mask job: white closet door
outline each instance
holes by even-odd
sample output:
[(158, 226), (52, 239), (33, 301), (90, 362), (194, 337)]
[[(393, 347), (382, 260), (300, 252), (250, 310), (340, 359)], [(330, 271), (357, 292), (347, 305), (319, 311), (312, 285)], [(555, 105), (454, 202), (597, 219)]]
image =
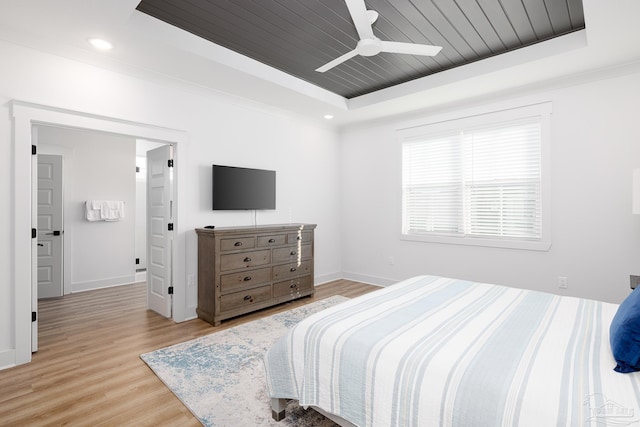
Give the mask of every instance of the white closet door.
[(173, 193), (172, 158), (171, 145), (166, 145), (147, 152), (147, 302), (148, 308), (168, 318), (172, 317), (173, 261), (173, 241), (174, 237), (173, 226), (172, 197)]

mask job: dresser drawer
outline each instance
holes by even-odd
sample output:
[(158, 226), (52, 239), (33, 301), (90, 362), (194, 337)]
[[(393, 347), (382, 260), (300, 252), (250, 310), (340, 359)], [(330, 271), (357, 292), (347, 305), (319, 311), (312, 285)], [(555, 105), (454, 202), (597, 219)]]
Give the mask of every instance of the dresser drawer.
[(220, 280), (220, 289), (222, 293), (232, 292), (234, 288), (255, 286), (256, 285), (269, 282), (271, 278), (271, 267), (259, 269), (221, 275)]
[(274, 263), (281, 262), (286, 262), (288, 261), (295, 262), (299, 259), (308, 259), (312, 257), (312, 244), (306, 244), (299, 246), (293, 246), (273, 249), (272, 255), (272, 259)]
[(277, 234), (279, 235), (263, 236), (258, 236), (258, 247), (266, 247), (286, 244), (286, 240), (287, 236), (286, 234)]
[(276, 266), (273, 267), (273, 276), (272, 276), (274, 280), (284, 280), (290, 278), (306, 275), (311, 272), (312, 262), (307, 260), (299, 263), (293, 263)]
[(271, 253), (268, 249), (266, 250), (250, 251), (238, 253), (222, 255), (220, 258), (220, 267), (221, 271), (225, 271), (243, 268), (247, 268), (269, 264), (271, 261)]
[(295, 295), (313, 288), (313, 278), (310, 276), (304, 276), (298, 278), (281, 282), (275, 283), (273, 286), (273, 297), (276, 298), (281, 297), (286, 295), (290, 295), (295, 296)]
[(310, 243), (313, 239), (313, 232), (311, 231), (301, 231), (303, 232), (289, 233), (287, 236), (287, 244), (291, 244), (299, 242)]
[(246, 249), (250, 249), (255, 248), (255, 237), (240, 237), (238, 238), (229, 238), (220, 240), (221, 251), (241, 250)]
[(267, 301), (271, 299), (271, 285), (267, 285), (243, 291), (228, 294), (220, 296), (220, 312), (229, 311), (237, 308), (249, 306), (256, 303)]

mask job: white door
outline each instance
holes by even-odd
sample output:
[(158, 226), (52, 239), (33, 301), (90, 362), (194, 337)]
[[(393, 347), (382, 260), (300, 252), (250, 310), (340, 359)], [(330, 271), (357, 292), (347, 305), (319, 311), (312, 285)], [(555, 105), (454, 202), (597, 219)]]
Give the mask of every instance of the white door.
[(172, 148), (169, 144), (147, 152), (147, 304), (149, 309), (153, 310), (166, 317), (171, 318), (173, 280), (173, 214), (172, 187), (173, 181)]
[(38, 155), (37, 229), (37, 276), (38, 298), (44, 298), (59, 297), (63, 295), (63, 208), (62, 185), (62, 156), (56, 155)]

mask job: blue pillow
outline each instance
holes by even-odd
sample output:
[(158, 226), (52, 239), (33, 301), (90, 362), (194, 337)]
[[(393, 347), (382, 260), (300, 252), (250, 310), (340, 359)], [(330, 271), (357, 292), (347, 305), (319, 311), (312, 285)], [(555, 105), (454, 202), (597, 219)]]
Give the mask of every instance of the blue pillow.
[(610, 341), (612, 352), (617, 364), (614, 370), (621, 373), (627, 373), (640, 371), (640, 288), (636, 288), (620, 305), (610, 325)]

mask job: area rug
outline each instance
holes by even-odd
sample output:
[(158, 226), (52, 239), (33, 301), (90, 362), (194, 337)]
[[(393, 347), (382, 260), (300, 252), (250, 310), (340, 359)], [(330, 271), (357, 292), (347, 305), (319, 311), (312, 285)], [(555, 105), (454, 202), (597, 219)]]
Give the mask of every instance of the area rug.
[(315, 411), (302, 409), (294, 400), (286, 407), (286, 418), (276, 423), (271, 417), (270, 399), (267, 395), (263, 359), (264, 353), (295, 324), (312, 314), (347, 300), (341, 296), (334, 296), (329, 298), (192, 340), (141, 355), (142, 359), (165, 384), (205, 426), (227, 427), (258, 426), (274, 426), (327, 427), (336, 425)]

